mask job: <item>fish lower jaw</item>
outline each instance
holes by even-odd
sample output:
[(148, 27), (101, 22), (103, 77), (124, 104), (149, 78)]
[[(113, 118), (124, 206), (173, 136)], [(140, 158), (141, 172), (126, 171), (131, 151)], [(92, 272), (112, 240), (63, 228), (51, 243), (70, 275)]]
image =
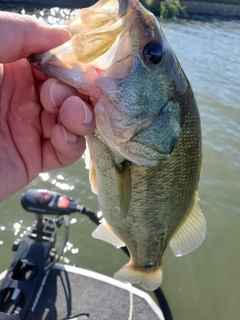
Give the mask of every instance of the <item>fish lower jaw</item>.
[(162, 266), (161, 266), (157, 268), (137, 268), (133, 266), (130, 262), (121, 268), (118, 272), (114, 274), (114, 278), (126, 282), (128, 282), (141, 285), (144, 289), (152, 291), (156, 290), (161, 284), (162, 282)]

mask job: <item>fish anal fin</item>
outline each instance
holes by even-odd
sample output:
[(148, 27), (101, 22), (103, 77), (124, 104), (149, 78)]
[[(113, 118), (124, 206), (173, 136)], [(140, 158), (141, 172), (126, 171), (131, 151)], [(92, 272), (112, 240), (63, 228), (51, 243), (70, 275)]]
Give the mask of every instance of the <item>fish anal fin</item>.
[(204, 216), (200, 208), (197, 203), (198, 199), (196, 192), (195, 200), (193, 205), (188, 215), (181, 225), (172, 238), (170, 242), (170, 246), (172, 250), (176, 256), (181, 256), (186, 254), (194, 250), (201, 245), (205, 238), (206, 230), (206, 221)]
[(159, 267), (154, 269), (148, 270), (150, 269), (138, 269), (133, 266), (130, 260), (130, 262), (122, 267), (118, 272), (114, 274), (114, 278), (115, 278), (122, 281), (129, 282), (135, 284), (139, 284), (144, 288), (147, 290), (151, 290), (151, 291), (155, 290), (161, 285), (162, 281), (162, 266)]
[(111, 227), (104, 218), (102, 221), (93, 232), (92, 235), (94, 238), (102, 240), (111, 244), (118, 248), (126, 246), (125, 245), (125, 243), (120, 239), (116, 236)]
[(120, 209), (123, 222), (124, 221), (128, 213), (129, 208), (131, 199), (131, 187), (132, 189), (131, 182), (131, 178), (130, 165), (131, 163), (127, 160), (122, 161), (124, 162), (118, 163), (113, 163), (115, 168), (117, 177), (118, 185), (119, 198), (120, 204)]

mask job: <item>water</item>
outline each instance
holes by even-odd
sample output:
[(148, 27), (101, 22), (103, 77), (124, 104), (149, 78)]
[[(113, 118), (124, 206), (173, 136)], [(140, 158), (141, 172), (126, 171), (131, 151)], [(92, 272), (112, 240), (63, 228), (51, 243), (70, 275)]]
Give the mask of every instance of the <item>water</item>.
[[(240, 259), (239, 255), (240, 235), (240, 94), (240, 22), (230, 22), (216, 21), (208, 22), (186, 21), (163, 21), (162, 26), (164, 31), (191, 83), (199, 106), (202, 122), (204, 162), (199, 188), (200, 204), (207, 220), (207, 235), (203, 245), (192, 253), (177, 259), (168, 248), (165, 254), (163, 263), (164, 267), (164, 277), (162, 287), (167, 297), (175, 320), (224, 320), (228, 319), (235, 320), (239, 319), (240, 280)], [(128, 259), (122, 252), (103, 242), (92, 238), (91, 233), (95, 227), (85, 216), (75, 214), (70, 217), (71, 221), (69, 242), (62, 263), (73, 264), (112, 276)], [(94, 210), (98, 211), (97, 200), (90, 190), (88, 180), (88, 174), (84, 166), (84, 161), (81, 159), (70, 167), (39, 176), (30, 186), (36, 188), (45, 188), (65, 193), (74, 198), (78, 202), (90, 207)], [(29, 213), (24, 212), (20, 205), (20, 197), (25, 188), (0, 204), (1, 217), (0, 222), (0, 271), (8, 267), (13, 255), (10, 250), (13, 240), (22, 235), (24, 230), (31, 225), (34, 217)], [(49, 19), (44, 11), (36, 13), (52, 22), (58, 21), (59, 12), (52, 10)], [(60, 251), (63, 235), (60, 231), (57, 247)], [(66, 18), (71, 12), (67, 10), (61, 12), (62, 18)]]

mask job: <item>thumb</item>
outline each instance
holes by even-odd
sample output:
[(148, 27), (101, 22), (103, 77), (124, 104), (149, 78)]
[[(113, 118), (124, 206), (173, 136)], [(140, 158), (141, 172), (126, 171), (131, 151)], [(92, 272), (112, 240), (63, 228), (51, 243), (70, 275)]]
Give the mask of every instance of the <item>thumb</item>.
[(0, 37), (1, 41), (0, 52), (0, 63), (6, 63), (16, 61), (22, 58), (26, 58), (33, 53), (42, 53), (67, 41), (70, 37), (68, 31), (48, 24), (30, 16), (7, 12), (0, 12)]

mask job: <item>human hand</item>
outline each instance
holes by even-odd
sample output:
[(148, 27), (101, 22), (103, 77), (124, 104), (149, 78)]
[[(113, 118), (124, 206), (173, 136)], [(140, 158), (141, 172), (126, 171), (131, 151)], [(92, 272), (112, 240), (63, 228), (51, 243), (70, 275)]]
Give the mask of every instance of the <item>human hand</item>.
[(0, 177), (1, 181), (0, 188), (0, 201), (8, 197), (31, 182), (40, 172), (46, 171), (70, 165), (80, 157), (85, 148), (85, 140), (83, 136), (91, 133), (95, 128), (94, 118), (90, 108), (87, 103), (87, 98), (80, 95), (73, 88), (63, 85), (55, 79), (49, 79), (38, 71), (33, 70), (26, 58), (33, 53), (42, 53), (68, 40), (69, 36), (67, 31), (58, 29), (38, 21), (31, 17), (10, 13), (0, 12), (0, 37), (1, 41), (0, 52)]

